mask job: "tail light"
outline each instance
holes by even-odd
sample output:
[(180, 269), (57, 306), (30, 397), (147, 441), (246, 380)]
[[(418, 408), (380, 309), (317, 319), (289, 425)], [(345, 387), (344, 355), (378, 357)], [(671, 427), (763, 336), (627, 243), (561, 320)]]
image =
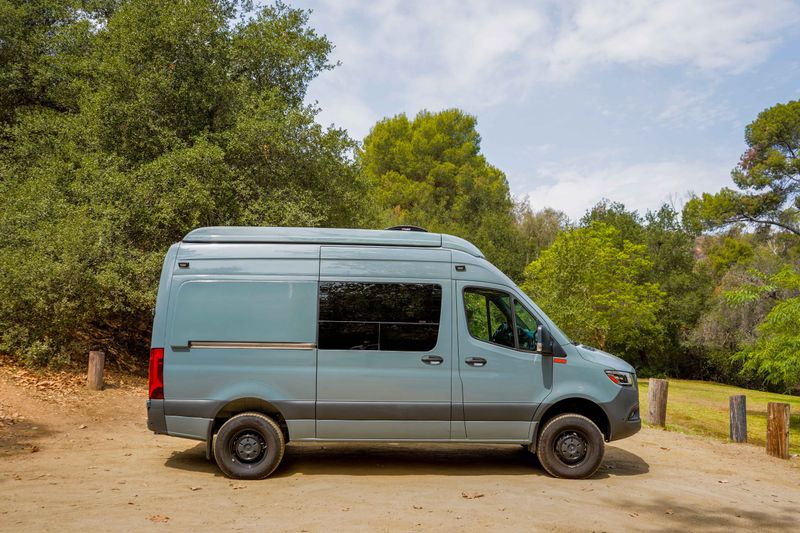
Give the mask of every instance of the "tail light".
[(163, 365), (164, 359), (164, 348), (151, 348), (149, 366), (149, 399), (164, 399)]

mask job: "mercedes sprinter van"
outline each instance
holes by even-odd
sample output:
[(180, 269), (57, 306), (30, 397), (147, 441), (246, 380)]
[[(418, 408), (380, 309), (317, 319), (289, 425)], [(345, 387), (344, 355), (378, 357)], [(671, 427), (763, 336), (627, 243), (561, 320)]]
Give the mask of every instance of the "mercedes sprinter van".
[(585, 478), (595, 473), (603, 458), (604, 442), (631, 436), (641, 428), (635, 370), (621, 359), (570, 340), (509, 278), (491, 264), (474, 245), (457, 237), (420, 231), (244, 227), (213, 227), (194, 230), (168, 250), (161, 275), (153, 326), (149, 373), (148, 428), (156, 433), (205, 441), (208, 459), (213, 456), (223, 473), (234, 478), (257, 479), (269, 476), (281, 461), (287, 441), (357, 441), (522, 444), (537, 454), (545, 471), (556, 477)]

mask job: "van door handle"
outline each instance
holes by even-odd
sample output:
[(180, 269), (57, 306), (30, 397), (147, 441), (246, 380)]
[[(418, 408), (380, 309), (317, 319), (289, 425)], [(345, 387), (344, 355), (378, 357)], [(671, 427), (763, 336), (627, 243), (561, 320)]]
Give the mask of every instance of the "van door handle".
[(488, 361), (484, 358), (480, 357), (470, 357), (465, 360), (466, 364), (476, 367), (480, 367), (484, 366), (487, 362)]
[(428, 356), (423, 356), (421, 359), (422, 362), (429, 365), (438, 365), (442, 363), (443, 363), (444, 359), (442, 357), (435, 355), (426, 355)]

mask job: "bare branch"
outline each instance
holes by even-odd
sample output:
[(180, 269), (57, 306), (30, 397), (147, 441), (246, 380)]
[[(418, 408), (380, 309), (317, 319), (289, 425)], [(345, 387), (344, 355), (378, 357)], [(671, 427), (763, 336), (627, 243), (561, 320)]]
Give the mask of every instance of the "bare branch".
[[(741, 219), (754, 223), (771, 225), (775, 226), (780, 227), (795, 234), (800, 236), (800, 228), (793, 226), (777, 221), (766, 219), (758, 219), (750, 215), (746, 214), (740, 214)], [(734, 218), (730, 221), (736, 221)]]

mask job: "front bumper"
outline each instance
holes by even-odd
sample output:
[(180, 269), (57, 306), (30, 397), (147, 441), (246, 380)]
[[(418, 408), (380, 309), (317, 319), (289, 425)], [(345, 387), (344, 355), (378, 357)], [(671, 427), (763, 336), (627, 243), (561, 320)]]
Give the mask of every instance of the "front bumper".
[(639, 404), (638, 387), (621, 387), (619, 392), (613, 400), (602, 405), (609, 419), (609, 441), (617, 440), (628, 437), (638, 432), (641, 428), (641, 419), (639, 409)]

